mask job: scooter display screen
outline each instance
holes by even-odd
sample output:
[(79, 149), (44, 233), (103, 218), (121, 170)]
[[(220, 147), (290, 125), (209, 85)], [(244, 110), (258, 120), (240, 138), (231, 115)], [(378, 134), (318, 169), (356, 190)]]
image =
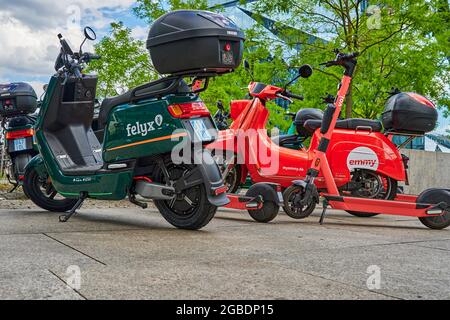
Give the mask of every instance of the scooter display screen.
[(264, 90), (264, 87), (265, 89), (267, 85), (263, 83), (256, 83), (254, 87), (252, 89), (252, 93), (257, 94), (258, 94)]

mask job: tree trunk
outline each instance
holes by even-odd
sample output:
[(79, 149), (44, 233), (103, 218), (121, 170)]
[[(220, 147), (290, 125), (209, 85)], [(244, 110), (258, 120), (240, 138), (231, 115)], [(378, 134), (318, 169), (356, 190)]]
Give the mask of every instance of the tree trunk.
[(353, 103), (352, 92), (352, 85), (350, 84), (348, 92), (346, 98), (346, 113), (345, 117), (348, 119), (348, 118), (352, 118), (352, 107)]

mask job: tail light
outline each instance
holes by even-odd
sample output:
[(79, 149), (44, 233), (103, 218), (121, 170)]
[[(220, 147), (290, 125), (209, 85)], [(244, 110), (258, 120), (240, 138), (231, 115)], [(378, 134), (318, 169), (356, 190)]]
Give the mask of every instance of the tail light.
[(421, 103), (428, 106), (429, 107), (435, 108), (435, 105), (429, 100), (425, 97), (413, 92), (408, 92), (407, 94), (412, 98)]
[(188, 118), (198, 116), (209, 116), (210, 114), (209, 110), (203, 102), (193, 102), (191, 103), (175, 104), (168, 106), (168, 110), (171, 115), (176, 118)]
[(35, 132), (34, 129), (30, 128), (28, 129), (26, 129), (14, 131), (10, 131), (6, 133), (6, 139), (9, 140), (21, 138), (31, 137), (33, 136)]

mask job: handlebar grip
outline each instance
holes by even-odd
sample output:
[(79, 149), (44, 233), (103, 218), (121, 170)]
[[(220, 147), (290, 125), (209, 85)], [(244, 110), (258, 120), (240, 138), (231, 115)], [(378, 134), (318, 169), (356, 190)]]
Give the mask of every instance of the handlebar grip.
[(84, 60), (87, 62), (94, 60), (98, 60), (102, 58), (100, 57), (102, 56), (94, 54), (90, 53), (84, 53)]
[(289, 98), (291, 98), (303, 101), (304, 99), (304, 97), (303, 96), (294, 94), (288, 91), (286, 91), (282, 94), (285, 96)]

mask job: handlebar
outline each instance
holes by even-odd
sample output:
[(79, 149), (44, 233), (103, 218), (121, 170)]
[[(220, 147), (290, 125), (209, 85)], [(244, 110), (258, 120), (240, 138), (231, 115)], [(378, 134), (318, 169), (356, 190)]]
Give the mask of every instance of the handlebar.
[(342, 65), (346, 64), (345, 63), (345, 62), (353, 60), (357, 57), (359, 56), (359, 52), (355, 52), (347, 54), (336, 51), (337, 52), (335, 60), (330, 61), (323, 63), (319, 64), (321, 65), (325, 65), (327, 67)]
[(303, 101), (304, 99), (305, 98), (301, 95), (298, 95), (294, 94), (291, 92), (287, 90), (285, 90), (282, 94), (283, 96), (287, 96), (286, 97), (295, 99)]
[(83, 44), (81, 46), (79, 52), (74, 52), (62, 34), (57, 34), (61, 47), (61, 51), (55, 63), (55, 70), (59, 72), (61, 68), (65, 67), (63, 71), (73, 75), (78, 78), (82, 78), (83, 63), (88, 63), (92, 61), (101, 59), (101, 56), (91, 53), (87, 52), (83, 53), (81, 48)]
[(82, 61), (87, 63), (93, 60), (100, 60), (102, 56), (90, 53), (84, 53), (82, 57)]

